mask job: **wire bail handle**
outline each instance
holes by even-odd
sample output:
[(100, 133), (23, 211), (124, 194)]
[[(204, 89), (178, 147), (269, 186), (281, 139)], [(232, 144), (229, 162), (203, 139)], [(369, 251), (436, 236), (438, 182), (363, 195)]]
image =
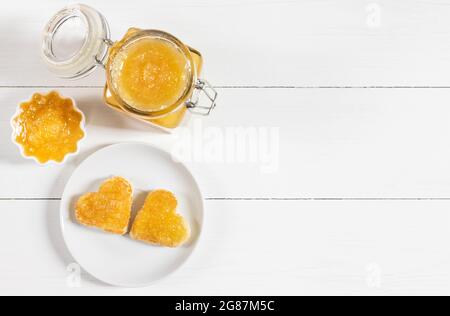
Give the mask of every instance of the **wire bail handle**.
[(207, 116), (214, 110), (217, 105), (216, 101), (218, 96), (218, 93), (208, 81), (202, 79), (198, 79), (193, 95), (190, 101), (188, 101), (186, 105), (190, 112), (194, 114), (200, 115)]

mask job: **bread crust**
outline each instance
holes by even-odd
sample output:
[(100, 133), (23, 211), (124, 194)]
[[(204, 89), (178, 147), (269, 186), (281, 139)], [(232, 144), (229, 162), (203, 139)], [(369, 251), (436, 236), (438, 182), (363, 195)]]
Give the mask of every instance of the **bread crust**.
[(77, 201), (75, 209), (75, 216), (77, 221), (84, 226), (99, 229), (106, 232), (119, 235), (125, 235), (128, 231), (130, 221), (133, 196), (133, 189), (131, 184), (125, 179), (121, 177), (114, 177), (103, 182), (98, 192), (93, 192), (85, 194)]
[(157, 190), (150, 193), (147, 197), (143, 207), (139, 212), (133, 224), (130, 234), (131, 238), (148, 244), (172, 248), (178, 247), (184, 244), (189, 238), (191, 233), (190, 228), (187, 222), (177, 211), (178, 202), (174, 194), (166, 190)]

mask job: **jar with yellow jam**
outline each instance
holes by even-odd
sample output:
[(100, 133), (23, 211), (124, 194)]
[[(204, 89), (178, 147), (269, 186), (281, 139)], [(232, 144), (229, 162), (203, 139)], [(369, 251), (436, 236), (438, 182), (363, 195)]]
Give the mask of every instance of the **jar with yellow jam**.
[(217, 93), (208, 82), (199, 78), (202, 69), (203, 59), (199, 52), (189, 47), (172, 35), (162, 31), (131, 28), (120, 41), (115, 42), (111, 41), (109, 27), (105, 18), (96, 10), (84, 5), (72, 5), (57, 13), (46, 26), (43, 44), (43, 58), (50, 71), (64, 79), (77, 79), (90, 75), (99, 65), (106, 69), (106, 84), (104, 92), (104, 101), (112, 108), (146, 122), (169, 130), (180, 126), (188, 110), (194, 114), (209, 115), (216, 105)]

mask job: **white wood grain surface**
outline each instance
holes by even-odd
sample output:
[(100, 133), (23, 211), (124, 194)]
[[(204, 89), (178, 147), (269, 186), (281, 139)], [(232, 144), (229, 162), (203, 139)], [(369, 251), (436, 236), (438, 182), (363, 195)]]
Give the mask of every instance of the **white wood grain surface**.
[(73, 262), (60, 237), (58, 213), (59, 205), (58, 201), (22, 202), (0, 202), (3, 220), (9, 223), (0, 233), (2, 240), (8, 240), (8, 248), (5, 244), (0, 248), (2, 277), (0, 288), (3, 293), (18, 294), (37, 293), (41, 294), (172, 295), (299, 295), (338, 294), (344, 295), (413, 294), (449, 294), (450, 274), (447, 269), (450, 260), (445, 242), (448, 238), (449, 202), (435, 201), (376, 201), (345, 201), (338, 203), (330, 201), (285, 201), (281, 202), (247, 201), (207, 202), (208, 213), (206, 218), (204, 239), (195, 255), (184, 268), (165, 281), (145, 289), (118, 289), (102, 285), (85, 274), (79, 287), (71, 287), (71, 275), (65, 268)]
[[(216, 85), (337, 86), (450, 86), (447, 73), (450, 69), (449, 24), (450, 7), (448, 1), (396, 0), (361, 1), (357, 0), (277, 0), (152, 0), (133, 0), (125, 2), (104, 0), (90, 1), (84, 2), (93, 5), (106, 16), (111, 27), (113, 39), (119, 39), (130, 26), (168, 30), (204, 53), (206, 60), (205, 75)], [(2, 46), (0, 60), (9, 60), (0, 65), (1, 76), (0, 85), (54, 85), (67, 84), (48, 74), (39, 59), (40, 35), (43, 26), (54, 13), (66, 4), (79, 1), (45, 0), (39, 1), (18, 0), (2, 4), (0, 27), (3, 31), (0, 35)], [(83, 84), (103, 85), (101, 73), (82, 81), (70, 83), (74, 85)]]
[[(194, 132), (197, 124), (224, 132), (229, 128), (276, 128), (279, 132), (279, 168), (270, 174), (262, 172), (260, 164), (251, 162), (237, 163), (189, 162), (207, 197), (207, 219), (204, 238), (199, 251), (186, 267), (168, 280), (146, 289), (117, 289), (106, 286), (83, 274), (81, 287), (73, 288), (67, 283), (73, 273), (66, 269), (73, 261), (64, 246), (58, 224), (59, 199), (68, 178), (79, 162), (101, 147), (122, 141), (147, 141), (170, 150), (177, 141), (177, 135), (164, 134), (109, 110), (102, 104), (101, 93), (104, 77), (101, 71), (81, 81), (63, 81), (48, 73), (39, 59), (40, 33), (47, 19), (60, 8), (75, 1), (47, 0), (17, 0), (0, 4), (0, 215), (3, 222), (0, 243), (0, 294), (213, 295), (348, 294), (353, 295), (450, 294), (450, 221), (450, 41), (450, 1), (389, 0), (368, 1), (354, 0), (278, 0), (131, 0), (127, 1), (83, 0), (101, 11), (110, 22), (113, 39), (117, 39), (131, 26), (168, 30), (204, 53), (206, 60), (204, 76), (219, 88), (220, 105), (210, 118), (190, 121), (186, 131)], [(88, 136), (79, 155), (62, 167), (42, 168), (22, 159), (11, 141), (9, 121), (19, 103), (38, 90), (44, 92), (54, 89), (75, 98), (87, 117)]]

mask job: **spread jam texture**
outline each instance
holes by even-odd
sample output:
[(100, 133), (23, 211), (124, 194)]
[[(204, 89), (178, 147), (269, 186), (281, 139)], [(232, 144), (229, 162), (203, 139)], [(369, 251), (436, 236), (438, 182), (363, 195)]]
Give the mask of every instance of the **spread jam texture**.
[(172, 106), (177, 103), (189, 87), (187, 87), (190, 75), (188, 66), (188, 62), (183, 52), (173, 44), (165, 40), (156, 38), (143, 38), (131, 43), (117, 53), (112, 63), (112, 70), (111, 74), (117, 93), (121, 99), (134, 109), (144, 112), (160, 111)]
[(190, 230), (189, 226), (183, 217), (176, 212), (178, 202), (176, 198), (171, 192), (163, 190), (158, 190), (149, 194), (142, 209), (139, 212), (133, 224), (131, 232), (131, 237), (136, 240), (167, 247), (177, 247), (183, 244), (190, 237)]
[(85, 194), (77, 201), (76, 208), (76, 218), (79, 223), (85, 226), (97, 228), (114, 234), (123, 235), (127, 233), (131, 215), (132, 199), (132, 186), (126, 179), (119, 177), (115, 177), (104, 182), (101, 186), (98, 192)]
[(14, 138), (17, 143), (22, 146), (24, 155), (28, 157), (34, 157), (41, 163), (46, 163), (50, 161), (62, 162), (67, 155), (76, 152), (78, 147), (78, 143), (85, 135), (81, 127), (83, 118), (82, 114), (75, 108), (72, 100), (63, 98), (56, 92), (52, 92), (46, 95), (35, 93), (30, 101), (21, 104), (19, 113), (13, 120)]

